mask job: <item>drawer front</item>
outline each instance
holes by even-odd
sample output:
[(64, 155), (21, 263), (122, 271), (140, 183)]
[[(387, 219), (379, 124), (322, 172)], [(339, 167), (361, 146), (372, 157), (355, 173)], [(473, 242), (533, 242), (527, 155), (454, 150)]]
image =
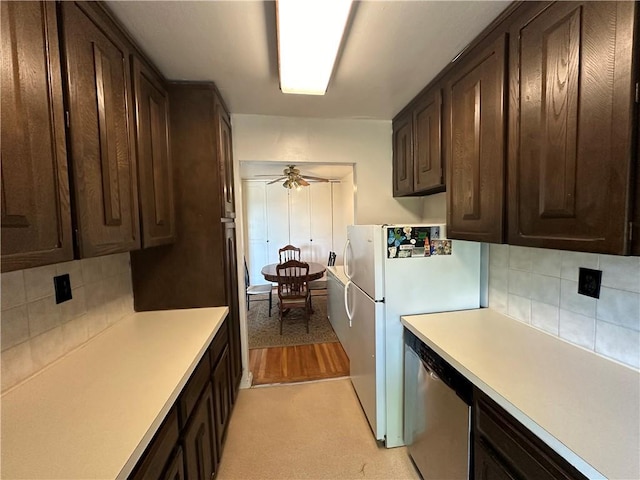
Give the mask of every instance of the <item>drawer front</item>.
[(210, 348), (211, 364), (212, 370), (216, 366), (225, 348), (229, 344), (228, 327), (228, 316), (220, 327), (213, 340)]
[(183, 429), (186, 423), (210, 377), (211, 368), (209, 350), (207, 350), (203, 356), (184, 389), (180, 397), (179, 403), (180, 425)]

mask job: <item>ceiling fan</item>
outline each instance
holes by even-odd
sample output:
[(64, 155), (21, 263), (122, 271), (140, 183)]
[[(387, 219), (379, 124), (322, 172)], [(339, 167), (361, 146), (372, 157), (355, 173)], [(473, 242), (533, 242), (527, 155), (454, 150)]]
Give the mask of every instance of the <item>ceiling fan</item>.
[(295, 188), (299, 188), (303, 186), (309, 186), (311, 182), (328, 182), (329, 180), (325, 178), (318, 177), (307, 175), (301, 175), (299, 169), (295, 168), (295, 165), (288, 165), (283, 171), (283, 176), (269, 182), (267, 184), (272, 184), (284, 180), (283, 186), (290, 189)]

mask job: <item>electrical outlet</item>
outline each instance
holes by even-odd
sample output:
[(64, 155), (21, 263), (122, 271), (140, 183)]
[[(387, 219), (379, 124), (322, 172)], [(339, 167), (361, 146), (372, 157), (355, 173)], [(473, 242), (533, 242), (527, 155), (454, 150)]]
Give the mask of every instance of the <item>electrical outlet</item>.
[(57, 276), (53, 278), (55, 290), (55, 294), (56, 304), (62, 303), (72, 299), (72, 293), (69, 274), (65, 274)]
[(580, 294), (598, 299), (600, 294), (602, 272), (603, 271), (579, 267), (578, 292)]

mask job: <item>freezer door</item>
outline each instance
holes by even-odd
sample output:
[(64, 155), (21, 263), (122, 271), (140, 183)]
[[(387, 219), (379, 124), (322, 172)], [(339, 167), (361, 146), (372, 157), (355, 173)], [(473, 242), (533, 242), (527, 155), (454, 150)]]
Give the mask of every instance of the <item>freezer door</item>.
[(360, 287), (371, 298), (378, 301), (384, 299), (384, 249), (382, 241), (384, 228), (380, 225), (352, 225), (347, 227), (347, 245), (345, 249), (345, 271), (351, 281)]
[(383, 440), (386, 432), (385, 412), (384, 353), (384, 336), (383, 305), (374, 301), (356, 285), (350, 282), (346, 286), (352, 326), (350, 334), (350, 350), (349, 355), (351, 380), (376, 439)]

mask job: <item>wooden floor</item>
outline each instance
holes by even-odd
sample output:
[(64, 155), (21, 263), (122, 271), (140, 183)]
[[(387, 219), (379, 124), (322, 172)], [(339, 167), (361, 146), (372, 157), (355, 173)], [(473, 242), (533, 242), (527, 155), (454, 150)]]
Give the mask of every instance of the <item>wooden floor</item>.
[(349, 375), (349, 360), (339, 342), (317, 344), (253, 349), (249, 350), (249, 367), (253, 374), (253, 385), (259, 385), (279, 383), (290, 383), (339, 377)]

